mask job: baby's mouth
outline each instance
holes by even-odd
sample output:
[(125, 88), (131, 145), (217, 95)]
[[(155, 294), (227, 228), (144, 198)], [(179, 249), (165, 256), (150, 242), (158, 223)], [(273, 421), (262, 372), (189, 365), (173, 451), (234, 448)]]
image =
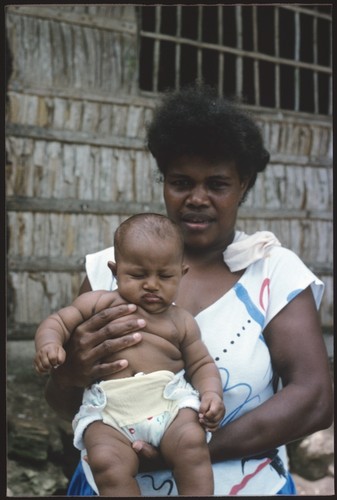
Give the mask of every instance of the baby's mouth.
[(143, 300), (148, 303), (157, 303), (161, 302), (161, 298), (157, 295), (152, 293), (147, 293), (143, 295)]

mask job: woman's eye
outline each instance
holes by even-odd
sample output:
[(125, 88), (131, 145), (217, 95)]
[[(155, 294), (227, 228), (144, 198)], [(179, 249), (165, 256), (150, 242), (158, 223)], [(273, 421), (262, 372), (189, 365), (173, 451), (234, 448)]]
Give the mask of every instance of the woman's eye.
[(214, 190), (222, 190), (227, 188), (228, 186), (228, 184), (224, 182), (220, 181), (213, 181), (209, 183), (208, 188)]
[(185, 189), (189, 187), (190, 187), (191, 183), (187, 180), (184, 180), (183, 179), (179, 180), (171, 181), (170, 184), (172, 186), (179, 189)]

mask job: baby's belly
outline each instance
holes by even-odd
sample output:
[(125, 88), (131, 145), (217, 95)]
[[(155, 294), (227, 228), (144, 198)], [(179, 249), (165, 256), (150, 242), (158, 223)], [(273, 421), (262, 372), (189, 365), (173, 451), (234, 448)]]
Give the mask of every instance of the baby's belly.
[(104, 362), (110, 362), (125, 359), (128, 361), (128, 367), (106, 378), (107, 379), (112, 379), (128, 377), (140, 372), (149, 373), (160, 370), (168, 370), (176, 373), (184, 367), (184, 363), (179, 349), (169, 342), (159, 337), (149, 334), (143, 336), (143, 340), (137, 345), (124, 349), (105, 359)]

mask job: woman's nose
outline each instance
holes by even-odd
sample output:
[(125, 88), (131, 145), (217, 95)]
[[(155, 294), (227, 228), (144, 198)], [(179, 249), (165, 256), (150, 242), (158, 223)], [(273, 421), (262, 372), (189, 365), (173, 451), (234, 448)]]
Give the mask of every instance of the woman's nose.
[(202, 186), (195, 186), (190, 192), (187, 198), (186, 203), (188, 205), (200, 206), (201, 205), (208, 205), (209, 203), (208, 194), (206, 189)]

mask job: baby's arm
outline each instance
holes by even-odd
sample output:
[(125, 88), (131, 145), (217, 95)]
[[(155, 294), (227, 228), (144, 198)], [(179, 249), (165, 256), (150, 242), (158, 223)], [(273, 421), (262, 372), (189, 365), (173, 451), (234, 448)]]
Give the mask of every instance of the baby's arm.
[[(59, 365), (64, 363), (66, 354), (63, 346), (68, 340), (73, 330), (81, 323), (90, 317), (96, 310), (99, 300), (103, 294), (106, 295), (114, 292), (96, 291), (86, 293), (77, 297), (71, 305), (63, 308), (52, 314), (40, 324), (35, 335), (35, 345), (36, 353), (34, 362), (36, 371), (41, 374), (49, 372), (51, 368), (55, 368)], [(103, 300), (103, 305), (100, 310), (107, 306)]]
[(200, 330), (194, 318), (188, 314), (185, 321), (186, 327), (186, 332), (182, 344), (182, 350), (185, 362), (185, 370), (193, 385), (200, 392), (201, 403), (199, 413), (199, 419), (201, 424), (208, 430), (212, 432), (216, 430), (225, 413), (225, 409), (223, 401), (223, 394), (221, 378), (218, 369), (201, 338)]

